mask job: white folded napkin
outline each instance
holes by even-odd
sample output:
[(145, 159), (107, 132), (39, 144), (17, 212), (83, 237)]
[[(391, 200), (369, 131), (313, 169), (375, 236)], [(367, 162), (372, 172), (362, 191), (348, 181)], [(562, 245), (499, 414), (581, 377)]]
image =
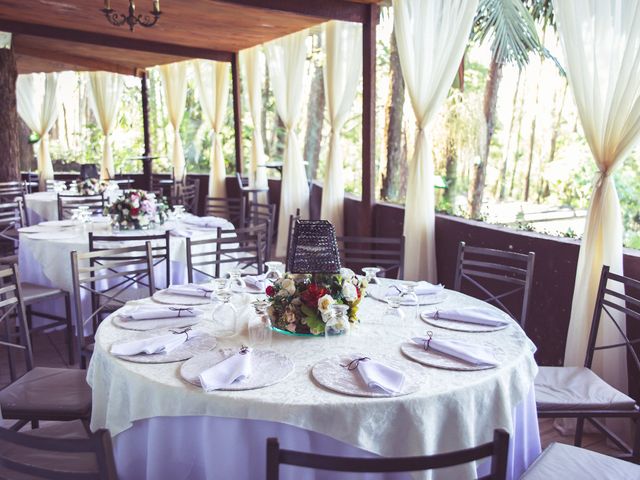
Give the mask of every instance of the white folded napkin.
[(188, 238), (192, 236), (192, 232), (188, 231), (188, 230), (176, 228), (172, 228), (170, 231), (170, 235), (178, 237), (183, 237)]
[(499, 326), (511, 324), (511, 321), (507, 319), (497, 310), (490, 308), (480, 306), (476, 307), (468, 307), (453, 309), (438, 310), (427, 314), (428, 317), (477, 324), (491, 326)]
[(255, 290), (264, 291), (266, 287), (265, 281), (266, 275), (262, 274), (263, 275), (251, 276), (246, 276), (242, 277), (246, 284), (248, 286)]
[(143, 339), (113, 344), (110, 351), (112, 355), (119, 356), (125, 356), (143, 354), (151, 354), (168, 353), (181, 345), (187, 341), (199, 336), (202, 332), (195, 330), (191, 330), (185, 333), (169, 333)]
[(483, 365), (498, 366), (499, 364), (492, 353), (479, 346), (451, 339), (442, 339), (423, 337), (415, 337), (411, 340), (424, 348), (426, 342), (428, 342), (428, 348), (451, 356), (475, 365)]
[(119, 312), (119, 316), (126, 321), (132, 321), (149, 320), (173, 318), (193, 317), (205, 313), (201, 310), (190, 307), (163, 305), (129, 305)]
[(403, 388), (405, 380), (405, 375), (396, 369), (374, 360), (361, 360), (358, 364), (357, 370), (363, 380), (371, 390), (381, 390), (388, 394), (399, 393)]
[(187, 284), (183, 285), (170, 285), (165, 291), (172, 294), (183, 295), (201, 297), (211, 298), (213, 291), (212, 287), (206, 287), (201, 285), (195, 284)]
[(444, 286), (440, 284), (436, 285), (430, 283), (425, 281), (420, 281), (416, 283), (414, 289), (415, 293), (420, 296), (425, 295), (431, 295), (439, 293), (444, 290)]
[(188, 225), (204, 228), (211, 228), (224, 227), (228, 225), (228, 221), (223, 218), (212, 216), (200, 217), (189, 215), (181, 219), (181, 222)]
[(236, 381), (250, 377), (252, 370), (252, 349), (247, 349), (245, 353), (239, 352), (232, 355), (213, 366), (203, 371), (199, 376), (199, 380), (203, 389), (207, 392), (219, 389), (230, 385)]

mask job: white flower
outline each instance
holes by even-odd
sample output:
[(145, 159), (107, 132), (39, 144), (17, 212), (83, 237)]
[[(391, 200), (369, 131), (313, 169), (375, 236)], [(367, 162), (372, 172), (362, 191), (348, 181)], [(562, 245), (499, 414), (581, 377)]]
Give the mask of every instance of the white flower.
[(357, 300), (358, 296), (357, 290), (355, 286), (351, 283), (345, 282), (343, 285), (342, 290), (342, 294), (343, 296), (347, 302), (352, 302), (356, 300)]
[(282, 281), (282, 288), (287, 291), (288, 295), (292, 295), (295, 293), (296, 289), (295, 283), (292, 279), (286, 278)]
[(323, 321), (325, 317), (330, 311), (331, 307), (336, 301), (328, 294), (326, 294), (318, 299), (318, 310), (322, 313)]
[(348, 280), (352, 279), (355, 275), (354, 271), (348, 268), (344, 268), (344, 267), (340, 269), (340, 273), (342, 277), (346, 280)]

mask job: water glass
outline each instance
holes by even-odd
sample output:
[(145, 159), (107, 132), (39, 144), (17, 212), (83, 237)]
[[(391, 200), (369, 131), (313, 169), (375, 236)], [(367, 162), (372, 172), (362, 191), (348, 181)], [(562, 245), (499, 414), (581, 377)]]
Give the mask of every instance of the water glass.
[(246, 288), (246, 284), (242, 277), (243, 270), (239, 268), (236, 268), (229, 271), (228, 276), (229, 274), (229, 280), (231, 288), (237, 290), (244, 291)]
[(270, 303), (265, 300), (257, 300), (252, 303), (255, 315), (253, 315), (248, 326), (250, 346), (262, 346), (269, 348), (272, 342), (272, 331), (270, 318), (266, 311)]
[(284, 263), (277, 261), (269, 261), (264, 263), (267, 268), (267, 271), (265, 275), (265, 280), (273, 284), (282, 277), (284, 273), (285, 267)]
[(383, 321), (391, 321), (397, 324), (398, 327), (403, 327), (404, 325), (405, 314), (401, 308), (402, 303), (402, 299), (400, 295), (391, 294), (393, 295), (386, 295), (385, 300), (387, 304), (387, 307), (383, 314)]
[(401, 304), (407, 306), (413, 306), (414, 315), (414, 319), (417, 319), (419, 314), (419, 300), (417, 295), (415, 292), (415, 288), (416, 284), (412, 282), (401, 286), (402, 293), (400, 294), (401, 300), (402, 298)]
[(227, 337), (235, 335), (239, 329), (239, 322), (238, 313), (236, 307), (230, 302), (232, 295), (231, 291), (227, 289), (223, 289), (218, 291), (214, 294), (219, 303), (214, 309), (212, 313), (212, 320), (214, 324), (214, 335), (217, 337)]

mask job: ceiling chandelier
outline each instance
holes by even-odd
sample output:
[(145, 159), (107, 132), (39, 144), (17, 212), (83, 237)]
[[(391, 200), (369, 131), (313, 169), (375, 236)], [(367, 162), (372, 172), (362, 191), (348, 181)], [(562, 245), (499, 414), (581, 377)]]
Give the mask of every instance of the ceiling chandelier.
[(137, 24), (146, 27), (151, 27), (156, 24), (161, 14), (159, 3), (159, 0), (152, 0), (152, 11), (147, 14), (140, 14), (136, 15), (136, 8), (134, 0), (129, 0), (129, 6), (127, 15), (117, 12), (111, 8), (111, 0), (104, 0), (104, 8), (100, 10), (105, 14), (107, 19), (112, 25), (119, 26), (128, 25), (132, 32)]

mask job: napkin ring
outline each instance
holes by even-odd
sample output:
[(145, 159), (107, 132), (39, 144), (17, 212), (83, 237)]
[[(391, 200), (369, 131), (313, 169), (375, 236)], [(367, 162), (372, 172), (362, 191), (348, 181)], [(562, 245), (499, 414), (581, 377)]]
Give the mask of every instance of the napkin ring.
[(353, 360), (347, 364), (341, 364), (339, 365), (343, 367), (348, 369), (346, 370), (352, 371), (358, 368), (360, 362), (364, 362), (370, 360), (370, 358), (368, 357), (361, 357)]
[(189, 333), (187, 333), (193, 329), (191, 327), (187, 327), (181, 330), (175, 329), (170, 330), (171, 332), (172, 333), (177, 335), (184, 334), (186, 335), (186, 341), (190, 340)]
[(437, 309), (433, 314), (432, 319), (437, 320), (440, 318), (439, 312)]
[(169, 310), (178, 312), (178, 318), (180, 318), (181, 317), (183, 312), (186, 312), (192, 315), (193, 315), (193, 308), (189, 307), (169, 307)]
[(249, 347), (245, 345), (242, 345), (239, 352), (240, 355), (245, 355), (249, 353)]
[(200, 287), (199, 286), (198, 291), (202, 292), (204, 297), (208, 297), (209, 295), (213, 293), (213, 290), (208, 289)]
[(433, 332), (431, 331), (427, 331), (427, 335), (429, 338), (425, 340), (423, 338), (423, 346), (425, 351), (427, 351), (428, 350), (433, 336)]

